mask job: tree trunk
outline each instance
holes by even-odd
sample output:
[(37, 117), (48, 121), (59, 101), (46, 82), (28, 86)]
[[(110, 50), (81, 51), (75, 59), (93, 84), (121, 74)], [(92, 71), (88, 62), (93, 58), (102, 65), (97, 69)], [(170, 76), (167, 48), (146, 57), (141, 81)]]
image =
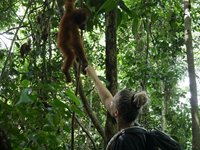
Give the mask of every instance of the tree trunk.
[(170, 89), (173, 87), (169, 87), (164, 81), (161, 81), (160, 87), (161, 89), (160, 93), (164, 93), (164, 95), (162, 97), (162, 107), (161, 114), (162, 118), (161, 118), (162, 120), (161, 124), (162, 126), (162, 130), (165, 131), (167, 130), (167, 119), (166, 117), (168, 113), (168, 111), (169, 107), (168, 109), (171, 93)]
[[(166, 96), (162, 96), (162, 102), (161, 115), (161, 119), (162, 121), (161, 122), (162, 130), (165, 131), (167, 127), (166, 113), (167, 109), (167, 101)], [(163, 81), (159, 81), (161, 82), (160, 85), (160, 90), (161, 88), (160, 93), (164, 93), (166, 95), (165, 91), (166, 93)]]
[[(116, 10), (109, 11), (111, 12), (106, 13), (106, 53), (106, 57), (105, 61), (106, 65), (106, 78), (109, 83), (108, 88), (110, 92), (114, 95), (116, 94), (117, 90), (117, 54), (116, 35)], [(116, 132), (116, 123), (113, 117), (108, 113), (107, 114), (105, 129), (105, 145), (107, 145), (107, 144), (110, 139)]]
[(191, 22), (190, 9), (191, 5), (189, 0), (184, 0), (184, 18), (185, 36), (185, 40), (187, 55), (187, 60), (189, 77), (190, 85), (190, 90), (191, 96), (190, 100), (191, 106), (192, 124), (192, 149), (195, 150), (200, 150), (200, 144), (199, 140), (200, 136), (200, 131), (198, 113), (198, 108), (197, 91), (196, 78), (195, 74), (194, 59), (192, 41)]

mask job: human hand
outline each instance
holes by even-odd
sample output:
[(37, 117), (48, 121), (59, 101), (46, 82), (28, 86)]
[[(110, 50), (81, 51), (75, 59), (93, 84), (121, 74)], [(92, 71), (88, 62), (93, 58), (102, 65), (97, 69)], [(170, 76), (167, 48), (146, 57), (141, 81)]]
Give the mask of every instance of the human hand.
[(87, 75), (94, 79), (98, 76), (97, 75), (95, 69), (91, 66), (88, 65), (85, 69)]

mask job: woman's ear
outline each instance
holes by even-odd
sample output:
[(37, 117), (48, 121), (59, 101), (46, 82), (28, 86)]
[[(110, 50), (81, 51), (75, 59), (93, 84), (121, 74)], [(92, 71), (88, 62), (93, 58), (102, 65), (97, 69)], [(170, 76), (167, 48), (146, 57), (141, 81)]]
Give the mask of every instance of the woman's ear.
[(113, 115), (115, 115), (112, 117), (116, 117), (114, 118), (118, 117), (119, 113), (117, 109), (116, 109)]

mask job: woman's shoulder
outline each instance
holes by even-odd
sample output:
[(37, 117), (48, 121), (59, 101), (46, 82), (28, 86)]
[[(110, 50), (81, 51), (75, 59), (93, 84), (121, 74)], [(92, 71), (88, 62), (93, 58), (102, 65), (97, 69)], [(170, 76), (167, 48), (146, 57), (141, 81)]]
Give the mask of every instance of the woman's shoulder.
[(131, 143), (136, 143), (141, 141), (145, 141), (146, 140), (145, 135), (146, 131), (147, 132), (144, 128), (138, 127), (130, 127), (132, 128), (123, 129), (120, 134), (119, 134), (117, 139), (115, 140), (117, 140), (124, 143), (124, 142), (128, 141), (126, 142), (135, 141)]
[(145, 136), (145, 129), (140, 127), (131, 127), (122, 130), (113, 136), (113, 137), (110, 141), (108, 145), (108, 147), (113, 147), (110, 149), (115, 150), (120, 150), (124, 149), (129, 150), (139, 150), (144, 148), (145, 146), (146, 139)]
[(114, 146), (115, 147), (114, 150), (120, 150), (124, 149), (129, 150), (140, 150), (145, 148), (145, 142), (146, 144), (145, 135), (141, 132), (140, 132), (129, 134), (125, 132), (121, 134), (120, 134), (118, 138), (116, 140)]

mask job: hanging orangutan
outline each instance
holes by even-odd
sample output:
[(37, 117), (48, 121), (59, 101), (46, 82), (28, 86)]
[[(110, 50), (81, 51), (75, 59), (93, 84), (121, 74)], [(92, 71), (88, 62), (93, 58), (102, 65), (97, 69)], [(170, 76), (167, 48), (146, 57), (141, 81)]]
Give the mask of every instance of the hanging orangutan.
[(84, 71), (88, 64), (84, 51), (81, 37), (79, 33), (79, 29), (84, 30), (86, 26), (86, 23), (89, 17), (89, 12), (88, 10), (84, 8), (76, 9), (75, 6), (75, 0), (67, 0), (65, 3), (65, 11), (60, 23), (59, 31), (58, 36), (58, 46), (63, 55), (64, 59), (62, 70), (64, 73), (66, 77), (66, 82), (71, 82), (71, 77), (69, 71), (70, 68), (74, 63), (75, 60), (77, 57), (82, 66), (82, 72), (85, 73), (85, 71)]

